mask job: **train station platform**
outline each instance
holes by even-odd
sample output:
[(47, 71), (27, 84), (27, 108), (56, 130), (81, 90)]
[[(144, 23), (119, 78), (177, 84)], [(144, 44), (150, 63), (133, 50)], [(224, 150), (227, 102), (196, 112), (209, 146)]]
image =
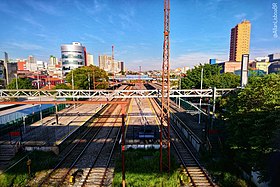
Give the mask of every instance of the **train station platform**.
[(158, 149), (159, 147), (159, 129), (158, 127), (160, 123), (151, 105), (151, 101), (147, 98), (145, 99), (132, 99), (129, 107), (127, 115), (125, 140), (125, 144), (126, 148), (132, 148), (136, 149), (141, 148), (139, 149), (148, 148), (154, 148)]
[(52, 151), (58, 154), (60, 145), (64, 143), (67, 139), (69, 137), (74, 133), (97, 113), (103, 106), (99, 104), (85, 104), (74, 107), (74, 105), (59, 112), (58, 113), (58, 124), (56, 124), (56, 116), (52, 115), (44, 118), (32, 124), (25, 127), (23, 126), (17, 131), (9, 133), (9, 136), (7, 136), (0, 141), (0, 145), (10, 144), (13, 145), (20, 143), (22, 149), (29, 151), (34, 150)]

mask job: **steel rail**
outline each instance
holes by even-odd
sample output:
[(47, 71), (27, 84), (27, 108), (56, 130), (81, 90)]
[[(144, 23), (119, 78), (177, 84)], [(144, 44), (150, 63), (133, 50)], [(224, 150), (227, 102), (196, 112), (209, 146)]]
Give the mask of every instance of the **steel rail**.
[[(82, 187), (86, 186), (88, 182), (88, 179), (95, 165), (100, 157), (101, 154), (113, 129), (114, 129), (116, 123), (118, 119), (117, 117), (113, 123), (113, 126), (111, 127), (109, 132), (107, 134), (105, 140), (102, 145), (102, 146), (98, 152), (96, 157), (94, 161), (92, 163), (89, 170), (86, 175), (85, 179), (83, 180)], [(120, 136), (121, 128), (119, 128), (115, 139), (109, 155), (105, 165), (105, 170), (103, 174), (99, 185), (102, 186), (104, 182), (106, 174), (114, 152), (115, 146), (116, 148), (116, 144), (118, 141), (118, 137)], [(127, 87), (124, 89), (128, 88), (129, 91), (130, 87)], [(116, 116), (119, 116), (121, 112), (118, 112), (120, 113)]]
[[(86, 131), (80, 139), (69, 151), (55, 167), (45, 178), (38, 186), (41, 186), (49, 180), (51, 176), (64, 162), (68, 157), (69, 156), (72, 154), (75, 149), (83, 140), (90, 132), (94, 130), (95, 125), (93, 126), (87, 130)], [(96, 130), (94, 134), (90, 139), (86, 145), (80, 152), (73, 162), (72, 163), (67, 171), (61, 178), (61, 180), (56, 183), (56, 186), (58, 186), (62, 184), (65, 180), (71, 170), (77, 162), (81, 157), (88, 147), (92, 142), (93, 140), (98, 134), (102, 128), (102, 126), (99, 126), (97, 130)], [(108, 107), (107, 110), (102, 112), (105, 112), (113, 107), (112, 105), (109, 109)]]
[[(205, 170), (201, 165), (186, 143), (185, 142), (185, 141), (177, 131), (173, 125), (172, 126), (172, 122), (170, 125), (172, 130), (174, 131), (178, 138), (179, 138), (186, 149), (199, 168), (205, 176), (210, 184), (211, 186), (215, 186), (215, 185)], [(181, 154), (180, 153), (178, 148), (172, 140), (171, 143), (175, 150), (178, 156), (186, 169), (186, 171), (191, 180), (192, 184), (195, 186), (196, 186), (193, 179), (192, 180), (191, 175), (187, 169), (188, 167)], [(166, 136), (167, 131), (165, 125), (164, 128), (164, 135)], [(154, 101), (155, 105), (159, 108), (159, 106), (158, 102)], [(159, 115), (157, 112), (157, 111), (153, 105), (152, 105), (154, 109), (157, 114), (158, 117)]]
[[(215, 185), (211, 179), (208, 174), (205, 170), (201, 165), (190, 149), (186, 144), (185, 141), (177, 131), (173, 125), (171, 125), (172, 130), (174, 131), (181, 141), (186, 149), (187, 149), (189, 154), (191, 155), (193, 159), (201, 170), (207, 179), (210, 184), (210, 185), (215, 186)], [(186, 163), (184, 161), (179, 152), (179, 150), (175, 143), (172, 141), (171, 141), (173, 146), (175, 149), (177, 153), (177, 155), (180, 155), (180, 158), (186, 168), (188, 167)], [(195, 186), (196, 186), (194, 181), (191, 176), (191, 175), (188, 170), (187, 168), (186, 170), (190, 178), (194, 185)]]
[[(82, 185), (83, 186), (85, 186), (87, 182), (88, 178), (89, 177), (92, 170), (97, 161), (100, 156), (103, 149), (114, 127), (114, 126), (112, 126), (107, 134), (105, 138), (105, 140), (102, 145), (102, 146), (98, 152), (96, 157), (94, 161), (92, 163), (90, 167), (90, 170), (87, 172), (86, 177)], [(114, 124), (115, 126), (115, 124), (118, 119), (117, 117), (114, 122)], [(119, 128), (118, 132), (120, 132), (120, 129), (122, 128)], [(102, 179), (105, 174), (106, 173), (104, 173), (102, 177)], [(114, 147), (113, 147), (111, 151), (114, 150)], [(109, 159), (110, 161), (110, 158)]]
[[(78, 142), (76, 143), (75, 144), (68, 152), (59, 162), (46, 177), (44, 177), (43, 181), (40, 182), (38, 186), (42, 186), (51, 176), (64, 162), (68, 157), (81, 142), (85, 136), (86, 136), (92, 131), (95, 126), (91, 126), (91, 128), (87, 129), (82, 136)], [(91, 141), (98, 133), (101, 129), (102, 126), (100, 126), (96, 131), (90, 141), (89, 141), (84, 149), (81, 150), (84, 151), (87, 146), (88, 148), (88, 146)], [(70, 167), (70, 168), (74, 166), (74, 164), (73, 163)], [(88, 122), (88, 121), (85, 123), (91, 123), (92, 125), (92, 122)], [(80, 153), (78, 157), (82, 156), (81, 155)], [(103, 109), (107, 110), (110, 108), (105, 109), (105, 108)], [(69, 171), (68, 169), (67, 174)], [(104, 110), (101, 111), (104, 112)], [(65, 177), (68, 175), (64, 176)]]
[(121, 132), (121, 128), (119, 128), (116, 138), (114, 142), (113, 147), (111, 151), (108, 159), (106, 163), (106, 169), (102, 177), (101, 185), (105, 184), (104, 183), (104, 182), (108, 168), (110, 164), (111, 160), (113, 156), (114, 150), (117, 144), (119, 138), (117, 137), (120, 137)]
[[(88, 128), (90, 129), (86, 130), (85, 134), (83, 134), (83, 135), (77, 143), (75, 143), (75, 144), (69, 151), (60, 161), (52, 170), (43, 180), (44, 181), (40, 182), (38, 186), (40, 187), (41, 186), (48, 181), (48, 180), (55, 171), (61, 166), (71, 153), (73, 153), (73, 150), (84, 140), (82, 139), (94, 129), (92, 128)], [(81, 155), (81, 153), (85, 151), (85, 150), (98, 133), (101, 129), (101, 125), (94, 134), (90, 140), (82, 150), (78, 156), (78, 159)], [(77, 160), (77, 159), (71, 164), (70, 168), (72, 168), (76, 162)], [(67, 173), (68, 174), (69, 170)]]
[[(46, 184), (51, 177), (51, 176), (64, 162), (74, 151), (74, 150), (89, 133), (94, 130), (95, 125), (93, 126), (87, 130), (86, 131), (80, 139), (69, 151), (60, 161), (48, 175), (40, 182), (38, 186), (43, 186), (45, 182)], [(88, 147), (93, 141), (96, 137), (102, 128), (102, 126), (100, 126), (96, 131), (92, 137), (90, 139), (86, 145), (80, 152), (73, 162), (72, 163), (67, 171), (61, 178), (61, 180), (56, 183), (56, 186), (60, 186), (65, 180), (72, 169), (79, 160)], [(112, 105), (104, 111), (102, 112), (104, 113), (111, 109), (116, 110), (117, 107), (114, 108), (114, 105)], [(114, 102), (110, 101), (110, 103), (119, 104), (117, 103), (121, 103), (122, 104), (126, 102)], [(95, 102), (91, 102), (91, 103), (95, 103), (96, 101)]]

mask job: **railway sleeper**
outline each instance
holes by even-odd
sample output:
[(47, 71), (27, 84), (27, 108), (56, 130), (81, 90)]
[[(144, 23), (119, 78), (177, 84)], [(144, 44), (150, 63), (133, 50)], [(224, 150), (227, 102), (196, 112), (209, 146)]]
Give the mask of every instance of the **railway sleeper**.
[(209, 182), (207, 178), (204, 176), (192, 176), (192, 178), (194, 181), (203, 182)]
[(207, 183), (195, 183), (195, 186), (199, 186), (197, 187), (202, 186), (200, 187), (212, 186), (209, 182)]
[(203, 174), (199, 173), (196, 174), (190, 173), (190, 177), (202, 177), (206, 178), (207, 177)]
[(201, 168), (197, 167), (188, 167), (188, 169), (187, 167), (188, 171), (193, 171), (194, 172), (198, 171), (202, 172)]
[(191, 174), (189, 175), (200, 175), (205, 176), (205, 174), (201, 171), (189, 171), (189, 170), (187, 171)]

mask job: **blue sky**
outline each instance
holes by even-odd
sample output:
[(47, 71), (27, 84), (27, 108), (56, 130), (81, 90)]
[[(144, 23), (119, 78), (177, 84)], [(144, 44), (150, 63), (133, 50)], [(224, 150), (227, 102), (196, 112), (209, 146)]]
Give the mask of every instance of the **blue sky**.
[[(81, 42), (94, 57), (95, 62), (98, 66), (97, 58), (99, 54), (111, 54), (111, 45), (115, 45), (115, 59), (124, 61), (128, 69), (137, 70), (142, 66), (142, 70), (161, 69), (163, 36), (163, 0), (0, 0), (0, 26), (0, 52), (7, 51), (10, 58), (26, 58), (30, 55), (34, 55), (38, 60), (47, 60), (50, 55), (60, 56), (60, 46), (75, 41)], [(230, 29), (244, 19), (248, 19), (252, 23), (250, 54), (251, 58), (259, 56), (265, 56), (270, 53), (280, 53), (280, 36), (274, 38), (272, 33), (273, 25), (273, 16), (272, 3), (278, 3), (278, 35), (280, 35), (279, 28), (279, 1), (275, 0), (192, 0), (171, 0), (170, 30), (171, 52), (171, 68), (187, 66), (192, 67), (197, 64), (208, 62), (209, 57), (228, 61), (230, 34)]]

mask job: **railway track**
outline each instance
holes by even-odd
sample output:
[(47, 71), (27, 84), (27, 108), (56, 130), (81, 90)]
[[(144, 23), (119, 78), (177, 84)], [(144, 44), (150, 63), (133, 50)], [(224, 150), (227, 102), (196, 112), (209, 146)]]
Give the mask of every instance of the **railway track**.
[[(77, 140), (75, 144), (69, 152), (62, 159), (57, 165), (42, 181), (38, 186), (69, 186), (71, 182), (71, 184), (77, 186), (106, 186), (106, 184), (112, 182), (108, 176), (110, 173), (112, 175), (111, 168), (109, 168), (112, 157), (120, 131), (121, 121), (118, 117), (114, 119), (108, 118), (100, 118), (93, 124), (89, 125), (87, 130), (83, 137)], [(115, 104), (108, 107), (103, 113), (105, 116), (114, 114), (119, 116), (120, 112), (120, 106)], [(112, 123), (114, 125), (105, 126), (109, 123)]]
[[(216, 186), (212, 181), (205, 170), (201, 165), (198, 160), (185, 141), (186, 141), (177, 130), (171, 122), (170, 126), (170, 130), (171, 144), (172, 147), (175, 151), (182, 164), (186, 170), (186, 172), (190, 180), (190, 186), (196, 186), (211, 187)], [(160, 112), (159, 114), (160, 109), (159, 104), (154, 100), (152, 100), (154, 109), (159, 117), (160, 116)], [(167, 132), (167, 128), (168, 127), (164, 126), (164, 135), (166, 136)]]
[[(51, 125), (50, 121), (54, 121), (56, 119), (52, 117), (51, 119), (43, 123), (43, 124), (39, 126), (35, 126), (29, 129), (27, 133), (23, 135), (24, 140), (28, 140), (37, 139), (33, 137), (35, 137), (36, 133), (35, 131), (40, 130), (37, 128), (41, 127), (45, 127)], [(2, 172), (0, 172), (1, 174), (7, 172), (18, 164), (22, 162), (29, 154), (28, 152), (28, 154), (20, 158), (19, 158), (17, 162), (11, 164), (10, 161), (11, 160), (3, 161), (1, 159), (0, 163), (2, 167), (3, 166), (8, 167)], [(11, 140), (15, 142), (15, 143), (11, 145), (10, 142), (12, 141), (1, 141), (0, 146), (5, 146), (5, 143), (6, 145), (11, 147), (14, 146), (14, 148), (9, 148), (9, 150), (5, 150), (5, 152), (1, 152), (4, 158), (5, 154), (10, 154), (11, 150), (10, 149), (15, 150), (17, 145), (20, 146), (19, 141), (20, 141), (18, 137), (15, 138)], [(73, 108), (74, 107), (69, 107), (62, 111), (65, 113), (71, 112), (71, 111)], [(49, 140), (49, 133), (47, 133), (45, 137), (42, 133), (42, 139)], [(72, 121), (77, 120), (75, 119), (79, 116), (73, 116), (73, 117), (69, 119)], [(81, 105), (80, 103), (79, 105), (75, 107), (80, 107)], [(88, 110), (89, 113), (92, 110)], [(78, 112), (76, 111), (75, 111), (76, 113)], [(4, 154), (2, 153), (6, 153)]]
[[(41, 125), (37, 126), (27, 126), (26, 129), (27, 127), (27, 132), (25, 133), (29, 133), (29, 136), (28, 134), (26, 138), (26, 135), (24, 135), (24, 139), (28, 138), (32, 139), (30, 137), (34, 136), (33, 131), (34, 131), (41, 127), (45, 127), (53, 124), (56, 118), (55, 116), (50, 116), (48, 120), (44, 121)], [(10, 136), (9, 140), (3, 141), (1, 141), (0, 145), (3, 144), (10, 144), (11, 141), (16, 141), (14, 142), (20, 141), (20, 138), (19, 137), (11, 138)], [(70, 107), (65, 109), (58, 113), (67, 113), (71, 111), (72, 109), (73, 111), (73, 107), (72, 106)], [(73, 119), (73, 117), (68, 119), (69, 122), (68, 123), (71, 121), (75, 120), (78, 117), (76, 116), (75, 115)], [(77, 107), (81, 106), (81, 104), (77, 105), (79, 106), (75, 106)], [(59, 120), (63, 117), (59, 117), (58, 120)], [(20, 131), (19, 129), (18, 131)]]
[[(58, 120), (62, 120), (66, 118), (68, 118), (67, 119), (63, 121), (63, 126), (68, 126), (69, 131), (69, 124), (76, 120), (79, 116), (79, 112), (84, 109), (79, 108), (84, 106), (81, 104), (77, 104), (75, 107), (73, 106), (66, 108), (59, 112), (58, 113), (59, 117)], [(35, 138), (33, 137), (37, 134), (36, 133), (32, 131), (40, 130), (37, 128), (42, 127), (50, 126), (54, 124), (56, 119), (56, 116), (52, 115), (47, 118), (42, 125), (33, 127), (29, 126), (29, 129), (28, 129), (26, 134), (24, 134), (24, 140), (30, 139), (31, 140)], [(3, 173), (9, 170), (22, 161), (27, 156), (24, 156), (17, 162), (9, 167), (7, 166), (10, 164), (9, 161), (8, 161), (3, 162), (2, 160), (0, 164), (3, 166), (8, 167), (7, 169), (0, 173)], [(2, 141), (0, 142), (0, 146), (3, 144), (10, 144), (10, 140), (8, 141)], [(48, 135), (45, 137), (41, 138), (45, 140), (49, 140), (49, 133), (45, 133)], [(91, 108), (84, 112), (87, 113), (92, 114), (92, 108)], [(65, 152), (71, 150), (71, 145), (67, 146), (67, 147)], [(126, 89), (127, 87), (128, 86), (124, 85), (117, 89)], [(16, 142), (15, 144), (16, 144), (19, 138), (17, 137), (12, 140)], [(71, 114), (69, 117), (68, 114)], [(101, 112), (103, 110), (102, 108)], [(64, 152), (63, 155), (65, 155)], [(52, 141), (51, 144), (52, 146)]]
[[(111, 179), (110, 181), (110, 177), (107, 177), (110, 172), (109, 164), (110, 164), (116, 144), (121, 131), (120, 125), (117, 127), (112, 127), (106, 135), (100, 146), (101, 146), (96, 156), (90, 167), (86, 169), (86, 170), (83, 177), (80, 181), (82, 181), (76, 186), (108, 186), (113, 183)], [(118, 118), (114, 124), (119, 123), (117, 124), (121, 124), (121, 122)]]

